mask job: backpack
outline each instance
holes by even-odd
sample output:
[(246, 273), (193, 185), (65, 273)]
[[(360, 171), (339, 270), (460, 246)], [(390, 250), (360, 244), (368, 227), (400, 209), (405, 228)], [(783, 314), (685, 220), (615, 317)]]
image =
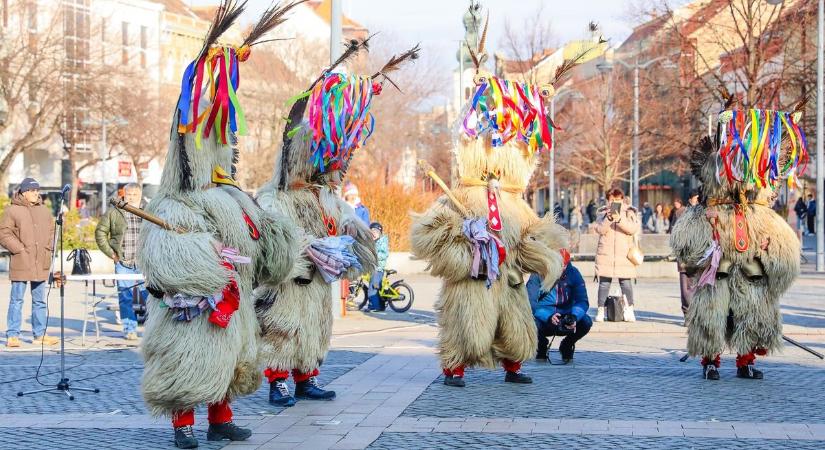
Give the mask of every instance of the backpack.
[(91, 274), (91, 257), (87, 249), (83, 248), (72, 250), (67, 258), (67, 262), (73, 260), (72, 275), (86, 275)]

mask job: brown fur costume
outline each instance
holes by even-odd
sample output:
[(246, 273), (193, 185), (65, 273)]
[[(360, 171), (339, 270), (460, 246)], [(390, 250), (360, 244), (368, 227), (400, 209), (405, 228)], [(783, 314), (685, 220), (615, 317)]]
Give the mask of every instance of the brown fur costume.
[(442, 367), (450, 369), (460, 366), (481, 366), (491, 368), (500, 360), (522, 361), (533, 356), (537, 346), (537, 332), (523, 279), (524, 273), (537, 273), (543, 277), (545, 287), (551, 287), (561, 274), (564, 265), (558, 250), (567, 246), (567, 232), (549, 216), (541, 220), (521, 197), (535, 165), (535, 157), (528, 154), (526, 145), (512, 141), (503, 147), (491, 148), (488, 138), (475, 140), (462, 138), (458, 151), (459, 170), (463, 183), (452, 191), (458, 199), (474, 216), (487, 217), (487, 183), (481, 181), (486, 173), (499, 172), (501, 187), (498, 203), (503, 227), (500, 235), (508, 254), (501, 268), (501, 277), (487, 290), (484, 281), (471, 279), (472, 247), (462, 231), (464, 216), (443, 196), (426, 213), (414, 215), (411, 241), (414, 255), (429, 262), (432, 274), (444, 279), (436, 309), (439, 314), (439, 350)]
[[(694, 282), (705, 268), (698, 263), (713, 241), (713, 229), (711, 222), (714, 216), (718, 218), (717, 230), (722, 252), (722, 262), (716, 276), (715, 286), (705, 285), (696, 289), (687, 316), (689, 353), (712, 359), (727, 348), (746, 355), (758, 348), (776, 352), (782, 348), (782, 323), (779, 305), (780, 298), (798, 275), (800, 267), (800, 242), (790, 226), (767, 205), (771, 192), (769, 188), (760, 189), (740, 182), (730, 183), (717, 181), (717, 164), (714, 144), (706, 137), (692, 155), (693, 172), (702, 182), (703, 199), (700, 204), (689, 208), (674, 226), (670, 242), (679, 262), (685, 265)], [(748, 230), (749, 247), (745, 252), (737, 251), (734, 245), (734, 207), (742, 207)], [(748, 276), (748, 270), (753, 270), (753, 276)]]

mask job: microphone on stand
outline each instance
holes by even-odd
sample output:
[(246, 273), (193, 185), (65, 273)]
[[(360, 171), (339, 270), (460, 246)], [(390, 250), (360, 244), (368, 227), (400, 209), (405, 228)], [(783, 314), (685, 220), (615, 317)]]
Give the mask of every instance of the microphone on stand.
[(65, 196), (71, 189), (71, 184), (65, 184), (61, 190), (61, 195)]

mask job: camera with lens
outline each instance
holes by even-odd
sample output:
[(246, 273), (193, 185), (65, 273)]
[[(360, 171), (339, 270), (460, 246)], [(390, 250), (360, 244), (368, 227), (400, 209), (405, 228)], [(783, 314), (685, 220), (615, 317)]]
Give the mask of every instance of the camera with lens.
[(559, 321), (559, 324), (555, 326), (554, 335), (569, 335), (574, 333), (574, 330), (567, 327), (571, 327), (576, 324), (577, 320), (575, 315), (567, 313), (569, 314), (561, 314)]

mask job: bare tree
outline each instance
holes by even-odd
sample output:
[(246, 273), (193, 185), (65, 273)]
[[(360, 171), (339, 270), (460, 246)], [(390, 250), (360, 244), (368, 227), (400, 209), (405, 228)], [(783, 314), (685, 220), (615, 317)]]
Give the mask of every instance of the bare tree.
[(5, 186), (6, 173), (16, 156), (28, 150), (40, 147), (54, 137), (55, 128), (61, 117), (61, 108), (56, 106), (62, 103), (62, 85), (64, 41), (62, 31), (62, 17), (58, 9), (44, 13), (37, 10), (37, 1), (10, 1), (7, 7), (8, 26), (0, 29), (0, 94), (7, 108), (7, 119), (0, 124), (0, 133), (6, 136), (8, 145), (0, 154), (0, 178)]
[[(505, 22), (505, 29), (503, 38), (503, 46), (505, 54), (510, 60), (502, 62), (507, 66), (507, 75), (517, 77), (523, 81), (533, 84), (545, 83), (550, 81), (553, 76), (553, 72), (546, 72), (536, 68), (536, 64), (551, 54), (553, 48), (558, 42), (554, 34), (551, 21), (545, 15), (545, 2), (540, 2), (534, 11), (528, 15), (520, 25), (513, 25), (509, 18)], [(549, 70), (555, 70), (554, 66)]]

